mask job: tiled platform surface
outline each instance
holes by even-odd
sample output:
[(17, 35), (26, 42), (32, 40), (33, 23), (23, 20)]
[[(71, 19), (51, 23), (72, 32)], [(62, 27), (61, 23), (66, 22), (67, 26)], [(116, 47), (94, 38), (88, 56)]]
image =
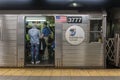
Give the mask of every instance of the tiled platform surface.
[(94, 76), (90, 77), (91, 76), (87, 77), (89, 76), (85, 77), (86, 76), (82, 77), (74, 77), (76, 76), (72, 77), (68, 76), (64, 77), (57, 77), (51, 76), (53, 77), (48, 76), (50, 77), (46, 76), (33, 76), (35, 77), (31, 76), (2, 76), (1, 75), (0, 80), (120, 80), (120, 77), (110, 77), (112, 76), (108, 77), (102, 77), (104, 76), (100, 77), (92, 77)]
[(120, 69), (60, 69), (46, 68), (0, 68), (0, 76), (27, 76), (25, 77), (30, 76), (49, 76), (47, 77), (52, 76), (72, 76), (70, 77), (79, 76), (120, 76)]

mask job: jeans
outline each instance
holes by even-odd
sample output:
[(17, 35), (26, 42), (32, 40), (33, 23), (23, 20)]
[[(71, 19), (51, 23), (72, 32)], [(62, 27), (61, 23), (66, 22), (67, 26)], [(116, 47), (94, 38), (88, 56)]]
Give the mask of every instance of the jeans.
[(39, 44), (35, 43), (31, 43), (31, 52), (32, 62), (34, 62), (34, 57), (36, 61), (39, 61), (38, 57), (39, 55)]

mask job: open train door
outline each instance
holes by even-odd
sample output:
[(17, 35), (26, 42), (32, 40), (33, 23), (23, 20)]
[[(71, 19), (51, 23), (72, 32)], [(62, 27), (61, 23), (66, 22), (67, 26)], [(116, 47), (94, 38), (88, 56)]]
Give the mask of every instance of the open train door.
[[(31, 16), (25, 16), (25, 66), (54, 66), (54, 58), (55, 50), (54, 52), (55, 48), (55, 27), (54, 25), (55, 21), (54, 16), (39, 16), (33, 15)], [(34, 43), (37, 38), (39, 38), (37, 43), (37, 45), (32, 43), (33, 41)], [(40, 33), (35, 32), (38, 31)], [(36, 31), (35, 30), (36, 28)], [(39, 34), (39, 37), (38, 36)]]

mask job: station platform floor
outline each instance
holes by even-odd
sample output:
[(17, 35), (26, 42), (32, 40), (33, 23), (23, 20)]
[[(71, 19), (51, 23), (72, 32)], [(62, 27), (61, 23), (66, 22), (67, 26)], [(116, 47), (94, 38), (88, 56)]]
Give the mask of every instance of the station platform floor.
[(120, 80), (120, 69), (61, 69), (45, 68), (0, 68), (0, 80)]
[(120, 69), (60, 69), (46, 68), (0, 68), (0, 76), (120, 76)]

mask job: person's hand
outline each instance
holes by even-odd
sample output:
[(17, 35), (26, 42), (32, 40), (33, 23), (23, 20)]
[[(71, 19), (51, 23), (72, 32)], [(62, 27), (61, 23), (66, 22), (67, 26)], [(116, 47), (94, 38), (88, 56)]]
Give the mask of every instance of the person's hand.
[(44, 37), (40, 36), (40, 40), (41, 39)]

